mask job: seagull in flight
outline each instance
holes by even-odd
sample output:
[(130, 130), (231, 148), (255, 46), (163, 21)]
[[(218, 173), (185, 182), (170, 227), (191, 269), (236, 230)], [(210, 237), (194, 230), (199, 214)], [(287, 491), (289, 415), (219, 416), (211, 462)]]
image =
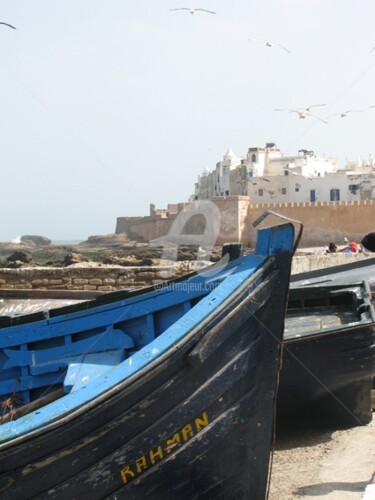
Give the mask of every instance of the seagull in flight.
[(0, 25), (3, 25), (8, 26), (8, 27), (13, 29), (15, 30), (17, 29), (13, 26), (9, 24), (4, 22), (0, 22)]
[(177, 11), (182, 10), (189, 11), (192, 16), (193, 14), (194, 16), (195, 12), (200, 11), (212, 14), (216, 14), (216, 12), (200, 8), (189, 8), (184, 7), (180, 8), (168, 9), (171, 11)]
[(288, 53), (291, 54), (291, 51), (282, 45), (278, 43), (267, 40), (253, 38), (249, 38), (248, 41), (252, 41), (264, 43), (267, 47), (272, 47), (276, 46), (281, 48)]
[(335, 116), (340, 116), (342, 118), (346, 117), (349, 114), (347, 113), (356, 112), (362, 112), (362, 110), (358, 110), (352, 109), (353, 110), (348, 110), (341, 112), (330, 115), (328, 118)]
[(280, 109), (278, 108), (274, 110), (277, 111), (288, 111), (291, 113), (297, 113), (299, 117), (299, 119), (304, 119), (309, 116), (315, 117), (316, 118), (324, 123), (329, 123), (318, 116), (310, 112), (310, 109), (315, 106), (321, 106), (319, 105), (313, 105), (306, 108), (290, 109)]
[(298, 110), (301, 110), (306, 112), (310, 112), (311, 110), (311, 108), (315, 107), (326, 106), (326, 104), (317, 104), (315, 105), (311, 105), (307, 107), (302, 108), (298, 108)]

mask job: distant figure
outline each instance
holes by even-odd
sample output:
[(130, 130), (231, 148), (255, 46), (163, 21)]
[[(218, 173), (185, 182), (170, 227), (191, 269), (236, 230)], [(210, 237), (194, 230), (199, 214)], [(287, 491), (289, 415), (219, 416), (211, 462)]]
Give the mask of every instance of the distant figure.
[(361, 241), (362, 246), (367, 250), (373, 252), (375, 252), (375, 232), (371, 232), (364, 236), (364, 237)]
[(337, 247), (335, 243), (331, 242), (330, 242), (327, 251), (326, 249), (327, 253), (336, 253), (337, 251)]
[(343, 253), (358, 253), (360, 250), (360, 246), (355, 242), (353, 241), (348, 244), (348, 245), (343, 251)]

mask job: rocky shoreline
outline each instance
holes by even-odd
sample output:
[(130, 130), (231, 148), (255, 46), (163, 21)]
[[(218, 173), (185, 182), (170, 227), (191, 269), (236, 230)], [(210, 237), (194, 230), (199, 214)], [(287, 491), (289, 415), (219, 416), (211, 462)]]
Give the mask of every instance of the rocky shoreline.
[[(117, 265), (126, 267), (133, 266), (146, 266), (159, 265), (161, 259), (167, 260), (169, 256), (175, 258), (173, 247), (170, 247), (170, 251), (165, 247), (152, 245), (129, 240), (125, 235), (111, 235), (104, 237), (90, 237), (87, 241), (72, 245), (55, 245), (51, 244), (45, 245), (35, 244), (30, 241), (15, 243), (0, 243), (0, 268), (41, 267), (65, 267), (80, 263), (108, 265)], [(192, 260), (197, 259), (198, 248), (193, 246), (179, 246), (177, 252), (177, 261)], [(221, 247), (216, 247), (210, 256), (212, 261), (218, 260), (221, 255)]]

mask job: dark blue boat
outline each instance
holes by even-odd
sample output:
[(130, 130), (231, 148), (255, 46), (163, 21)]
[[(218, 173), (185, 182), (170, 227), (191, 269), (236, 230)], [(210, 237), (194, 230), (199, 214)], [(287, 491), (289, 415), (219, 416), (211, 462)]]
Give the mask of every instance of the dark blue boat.
[(337, 284), (344, 284), (350, 282), (357, 282), (363, 280), (368, 280), (371, 291), (375, 292), (375, 257), (368, 257), (361, 260), (357, 260), (344, 264), (332, 266), (301, 273), (295, 274), (291, 276), (291, 283), (295, 286), (305, 286), (334, 283)]
[(371, 393), (375, 371), (375, 313), (368, 281), (346, 282), (341, 279), (308, 286), (293, 283), (290, 288), (288, 306), (285, 322), (283, 360), (277, 402), (277, 415), (279, 423), (305, 419), (337, 426), (352, 426), (368, 424), (372, 420)]
[(117, 292), (106, 294), (94, 300), (58, 309), (12, 318), (0, 318), (0, 392), (4, 411), (0, 428), (0, 498), (5, 499), (47, 498), (180, 499), (263, 499), (266, 494), (280, 354), (292, 256), (294, 249), (294, 225), (288, 221), (278, 226), (259, 229), (256, 253), (244, 256), (225, 264), (220, 263), (187, 278), (137, 292)]

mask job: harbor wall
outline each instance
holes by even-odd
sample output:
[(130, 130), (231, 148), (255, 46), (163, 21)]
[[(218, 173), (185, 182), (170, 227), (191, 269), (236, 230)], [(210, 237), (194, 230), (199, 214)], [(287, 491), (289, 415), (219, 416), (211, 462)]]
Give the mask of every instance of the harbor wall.
[[(163, 282), (169, 277), (176, 278), (184, 275), (194, 270), (196, 266), (196, 261), (182, 261), (168, 266), (156, 266), (120, 267), (116, 266), (96, 267), (62, 268), (39, 268), (0, 269), (0, 290), (45, 290), (88, 291), (107, 292), (127, 288), (140, 287)], [(338, 254), (308, 255), (294, 256), (292, 264), (292, 274), (296, 274), (366, 259), (375, 255), (375, 254)]]

